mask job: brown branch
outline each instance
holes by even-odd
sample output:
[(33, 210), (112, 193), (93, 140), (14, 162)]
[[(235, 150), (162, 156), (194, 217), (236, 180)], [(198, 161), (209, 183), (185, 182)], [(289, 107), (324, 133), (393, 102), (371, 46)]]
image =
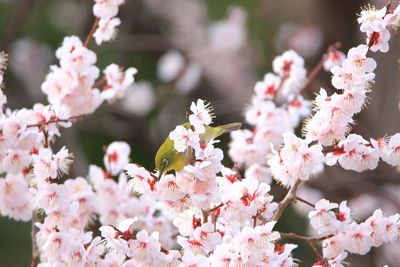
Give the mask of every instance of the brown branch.
[(315, 205), (309, 202), (308, 201), (301, 198), (297, 196), (296, 195), (295, 200), (296, 200), (304, 203), (310, 206), (311, 207), (315, 208)]
[(277, 209), (274, 213), (272, 219), (274, 221), (278, 221), (282, 215), (283, 212), (290, 203), (294, 201), (296, 197), (296, 193), (302, 182), (300, 179), (297, 179), (295, 183), (291, 187), (284, 199), (278, 204), (278, 208)]
[(87, 47), (90, 43), (93, 37), (93, 33), (94, 35), (96, 28), (97, 30), (98, 24), (100, 19), (98, 18), (96, 18), (92, 27), (84, 43), (84, 47)]
[(36, 242), (36, 235), (38, 231), (38, 229), (35, 224), (37, 222), (39, 222), (39, 220), (38, 216), (35, 211), (34, 209), (32, 213), (31, 228), (31, 236), (32, 254), (31, 267), (35, 267), (38, 265), (39, 257), (39, 251)]
[(322, 70), (324, 62), (328, 57), (329, 53), (340, 48), (342, 43), (338, 42), (334, 44), (329, 46), (325, 53), (323, 55), (318, 63), (309, 73), (306, 81), (304, 84), (296, 94), (294, 98), (292, 99), (296, 99), (309, 85), (314, 79), (318, 73)]
[(323, 259), (323, 257), (319, 251), (316, 247), (314, 243), (311, 241), (306, 241), (307, 245), (309, 245), (317, 257), (318, 261), (319, 259)]
[(209, 210), (210, 213), (216, 210), (217, 209), (218, 209), (225, 205), (226, 204), (222, 203)]
[(27, 128), (36, 127), (41, 127), (48, 124), (52, 123), (67, 122), (68, 122), (72, 120), (84, 117), (87, 114), (83, 114), (81, 115), (71, 116), (70, 118), (66, 119), (58, 119), (60, 118), (55, 119), (51, 119), (48, 121), (35, 124), (31, 124), (26, 126)]
[(294, 233), (281, 233), (280, 231), (280, 235), (281, 237), (276, 241), (279, 241), (285, 239), (293, 239), (303, 241), (312, 249), (318, 260), (322, 260), (324, 258), (323, 257), (315, 245), (314, 242), (319, 242), (332, 237), (333, 236), (335, 236), (333, 234), (325, 236), (319, 237), (309, 237), (298, 235)]
[(288, 239), (292, 239), (299, 240), (307, 242), (319, 242), (332, 237), (333, 235), (332, 234), (330, 235), (319, 237), (309, 237), (303, 236), (293, 233), (287, 233), (279, 232), (280, 236), (281, 236), (278, 240)]
[(325, 153), (340, 152), (344, 152), (344, 148), (340, 147), (325, 147), (324, 149), (323, 147), (322, 153), (327, 154)]
[(97, 81), (92, 87), (93, 88), (98, 88), (107, 84), (107, 79), (105, 75), (101, 80)]
[(207, 223), (208, 221), (208, 217), (210, 213), (210, 212), (206, 210), (202, 210), (203, 220), (204, 223)]

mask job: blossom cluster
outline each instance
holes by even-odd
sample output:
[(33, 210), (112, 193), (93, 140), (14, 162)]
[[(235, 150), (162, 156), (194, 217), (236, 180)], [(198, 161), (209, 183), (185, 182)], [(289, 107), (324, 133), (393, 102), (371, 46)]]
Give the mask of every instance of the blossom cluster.
[[(369, 51), (388, 51), (389, 30), (398, 30), (400, 22), (400, 6), (394, 10), (370, 8), (361, 12), (359, 20), (361, 31), (367, 34), (367, 43), (351, 48), (346, 54), (329, 48), (320, 65), (332, 73), (332, 85), (338, 91), (329, 96), (326, 90), (321, 89), (315, 100), (314, 113), (304, 124), (304, 139), (294, 135), (303, 117), (311, 115), (311, 103), (300, 95), (310, 81), (302, 59), (295, 51), (289, 50), (273, 60), (273, 73), (267, 73), (262, 81), (256, 83), (251, 103), (245, 112), (245, 120), (253, 128), (232, 131), (229, 155), (234, 163), (233, 167), (223, 166), (224, 152), (218, 147), (216, 129), (226, 129), (212, 126), (215, 114), (211, 105), (200, 99), (191, 103), (186, 123), (176, 126), (165, 141), (172, 146), (165, 152), (173, 154), (174, 171), (161, 169), (151, 172), (130, 160), (131, 148), (125, 141), (112, 142), (104, 150), (103, 166), (90, 165), (86, 177), (66, 178), (74, 157), (66, 147), (54, 151), (52, 144), (60, 134), (60, 127), (71, 127), (74, 120), (94, 112), (105, 101), (114, 102), (133, 90), (135, 68), (124, 69), (114, 63), (106, 67), (101, 78), (96, 55), (88, 46), (93, 36), (98, 44), (111, 40), (120, 21), (116, 16), (124, 0), (96, 0), (93, 9), (96, 20), (93, 30), (84, 43), (76, 36), (66, 37), (56, 53), (58, 63), (50, 68), (41, 89), (47, 95), (48, 105), (36, 104), (30, 109), (13, 110), (6, 108), (7, 98), (0, 88), (0, 172), (0, 213), (15, 220), (33, 221), (33, 265), (48, 266), (274, 266), (288, 267), (297, 265), (292, 253), (298, 246), (285, 241), (290, 238), (306, 241), (316, 251), (314, 243), (322, 241), (322, 255), (316, 252), (317, 260), (313, 266), (327, 266), (342, 267), (349, 253), (365, 255), (373, 248), (398, 240), (400, 235), (400, 214), (386, 216), (382, 209), (376, 209), (371, 216), (361, 222), (355, 221), (346, 200), (337, 205), (317, 194), (316, 201), (308, 201), (299, 197), (296, 189), (326, 167), (338, 163), (342, 168), (358, 172), (375, 169), (380, 159), (395, 167), (400, 166), (400, 132), (390, 137), (366, 140), (358, 134), (350, 133), (354, 115), (361, 112), (375, 77), (376, 61), (367, 55)], [(239, 9), (232, 9), (227, 20), (214, 25), (211, 30), (213, 49), (235, 50), (243, 43), (245, 14)], [(275, 227), (287, 205), (294, 201), (303, 202), (314, 208), (308, 214), (309, 222), (318, 237), (310, 238), (277, 231)], [(178, 77), (184, 63), (181, 55), (174, 54), (175, 68), (160, 71), (167, 82)], [(290, 190), (280, 203), (271, 195), (272, 178)], [(0, 53), (0, 84), (3, 89), (3, 75), (8, 57)], [(227, 43), (220, 39), (225, 33), (237, 42)]]
[[(320, 234), (325, 236), (322, 245), (324, 258), (335, 258), (342, 254), (344, 256), (346, 251), (353, 254), (359, 254), (363, 255), (369, 252), (372, 247), (378, 247), (385, 243), (394, 241), (398, 239), (400, 234), (400, 215), (396, 214), (391, 216), (383, 216), (382, 210), (378, 209), (374, 211), (373, 215), (367, 218), (364, 222), (358, 223), (353, 220), (351, 215), (351, 211), (347, 206), (346, 200), (339, 204), (333, 203), (321, 198), (315, 205), (315, 209), (309, 213), (310, 223), (315, 230)], [(339, 209), (335, 213), (334, 209)]]
[[(275, 73), (267, 73), (264, 77), (263, 81), (257, 82), (254, 88), (255, 94), (252, 98), (252, 103), (247, 109), (245, 115), (246, 121), (254, 127), (252, 131), (245, 129), (233, 132), (231, 135), (232, 141), (230, 145), (229, 155), (237, 166), (252, 169), (257, 169), (267, 174), (268, 172), (265, 160), (272, 152), (272, 148), (276, 148), (281, 144), (282, 138), (282, 134), (289, 132), (293, 132), (300, 122), (301, 118), (310, 114), (311, 103), (298, 94), (302, 89), (306, 79), (306, 71), (304, 67), (304, 60), (295, 52), (291, 50), (274, 59), (273, 66)], [(276, 103), (285, 103), (280, 106)]]
[(98, 21), (98, 26), (96, 30), (93, 35), (98, 46), (104, 42), (111, 41), (116, 35), (116, 27), (121, 24), (121, 20), (118, 18), (116, 16), (119, 10), (119, 6), (124, 4), (126, 0), (94, 0), (95, 4), (93, 7), (93, 14), (97, 17)]
[[(177, 126), (175, 130), (171, 132), (169, 137), (174, 143), (174, 150), (183, 153), (193, 153), (194, 159), (181, 170), (173, 174), (162, 173), (160, 180), (153, 174), (136, 164), (130, 164), (125, 167), (128, 176), (132, 178), (133, 189), (147, 199), (161, 203), (168, 211), (174, 215), (173, 223), (179, 233), (177, 241), (183, 249), (183, 266), (189, 266), (193, 264), (200, 266), (220, 266), (224, 262), (228, 264), (244, 264), (250, 266), (258, 262), (272, 266), (279, 263), (289, 267), (293, 261), (290, 251), (296, 247), (289, 244), (277, 252), (273, 241), (279, 238), (279, 233), (272, 231), (274, 223), (263, 224), (271, 219), (273, 214), (277, 207), (277, 203), (273, 202), (273, 198), (269, 193), (270, 187), (267, 183), (259, 182), (255, 172), (247, 172), (245, 179), (241, 178), (239, 173), (222, 165), (223, 154), (222, 150), (214, 146), (215, 141), (203, 139), (206, 128), (212, 121), (212, 110), (201, 99), (191, 105), (192, 114), (188, 117), (191, 127)], [(260, 253), (253, 253), (258, 249)], [(243, 242), (248, 245), (243, 246)]]

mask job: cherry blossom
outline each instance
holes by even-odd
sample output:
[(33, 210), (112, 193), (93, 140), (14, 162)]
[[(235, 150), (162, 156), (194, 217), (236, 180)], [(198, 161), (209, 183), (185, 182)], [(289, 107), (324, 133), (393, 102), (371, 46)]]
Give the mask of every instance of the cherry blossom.
[(210, 104), (206, 104), (203, 100), (199, 99), (196, 103), (192, 102), (190, 109), (193, 113), (194, 114), (189, 115), (189, 120), (190, 124), (194, 127), (197, 133), (204, 133), (205, 131), (204, 125), (208, 125), (212, 123), (213, 114), (212, 106), (211, 108)]
[(107, 147), (105, 155), (103, 161), (107, 171), (111, 174), (110, 175), (114, 176), (120, 173), (123, 168), (129, 163), (129, 157), (131, 150), (130, 146), (125, 142), (120, 141), (118, 142), (114, 142), (112, 143)]
[[(134, 83), (135, 68), (123, 68), (113, 63), (105, 68), (102, 77), (96, 64), (98, 55), (87, 47), (93, 38), (98, 45), (115, 37), (117, 26), (122, 22), (116, 16), (124, 0), (94, 0), (95, 23), (85, 42), (75, 36), (66, 36), (56, 52), (57, 63), (50, 68), (41, 87), (49, 103), (36, 103), (30, 108), (10, 109), (5, 94), (0, 90), (0, 213), (14, 220), (32, 221), (33, 263), (44, 266), (294, 266), (298, 260), (292, 257), (297, 246), (286, 241), (292, 238), (311, 246), (317, 259), (313, 266), (344, 266), (349, 254), (365, 255), (373, 249), (397, 241), (400, 236), (400, 217), (398, 213), (387, 215), (386, 205), (378, 206), (382, 199), (364, 192), (356, 198), (335, 203), (328, 201), (318, 188), (303, 184), (322, 170), (338, 163), (344, 169), (359, 172), (376, 169), (380, 159), (395, 167), (399, 166), (400, 133), (368, 140), (350, 130), (357, 122), (354, 118), (364, 107), (375, 78), (376, 61), (367, 55), (371, 52), (388, 52), (390, 32), (398, 30), (400, 22), (400, 7), (395, 9), (370, 7), (362, 11), (358, 20), (361, 31), (367, 34), (366, 43), (351, 48), (346, 55), (330, 47), (317, 67), (332, 72), (331, 87), (339, 89), (332, 94), (321, 88), (314, 100), (314, 106), (300, 94), (310, 84), (313, 71), (307, 76), (304, 59), (291, 49), (274, 58), (271, 71), (255, 84), (253, 94), (244, 113), (248, 127), (231, 133), (228, 155), (234, 164), (223, 161), (226, 156), (216, 140), (208, 140), (207, 127), (212, 125), (214, 117), (212, 106), (201, 99), (192, 102), (187, 117), (189, 122), (176, 127), (169, 135), (174, 151), (191, 157), (182, 169), (166, 172), (157, 179), (157, 171), (151, 171), (130, 160), (131, 147), (124, 141), (113, 142), (104, 149), (103, 166), (90, 165), (79, 177), (65, 177), (72, 162), (72, 155), (65, 145), (55, 153), (53, 144), (62, 133), (61, 128), (73, 127), (75, 120), (95, 111), (105, 101), (112, 103), (125, 97), (131, 102), (149, 100), (135, 111), (145, 115), (155, 104), (151, 85), (141, 93)], [(228, 55), (241, 48), (245, 39), (245, 14), (241, 8), (231, 8), (226, 19), (210, 26), (206, 34), (209, 38), (208, 51)], [(201, 70), (197, 62), (190, 62), (178, 51), (169, 51), (159, 60), (158, 73), (160, 80), (174, 85), (180, 93), (188, 92), (200, 77)], [(275, 226), (290, 203), (301, 213), (306, 213), (315, 236), (303, 236), (293, 233), (279, 232)], [(272, 178), (289, 190), (284, 197), (276, 199)], [(0, 83), (4, 89), (3, 79), (7, 58), (4, 53), (0, 53)], [(295, 134), (305, 116), (304, 139)], [(381, 189), (395, 200), (397, 187)], [(297, 205), (307, 205), (305, 210)], [(127, 102), (120, 107), (127, 109)]]
[(113, 39), (116, 35), (116, 30), (115, 28), (120, 25), (121, 22), (119, 18), (113, 18), (111, 19), (101, 19), (99, 22), (99, 26), (93, 36), (95, 39), (97, 44), (100, 45), (105, 41), (109, 41)]
[(199, 142), (199, 136), (192, 131), (192, 129), (187, 129), (180, 125), (176, 127), (174, 131), (173, 131), (169, 134), (169, 138), (173, 141), (174, 141), (174, 146), (175, 150), (179, 152), (183, 152), (187, 150), (188, 146), (195, 148), (198, 146)]
[(275, 152), (272, 158), (268, 161), (274, 178), (284, 186), (289, 186), (294, 184), (297, 179), (304, 180), (309, 180), (310, 175), (321, 170), (323, 160), (322, 147), (319, 145), (314, 145), (309, 147), (306, 141), (296, 137), (293, 133), (287, 133), (283, 135), (284, 142), (283, 140), (284, 145), (280, 150)]
[(107, 84), (103, 89), (101, 96), (106, 100), (110, 101), (114, 101), (123, 97), (127, 91), (131, 88), (134, 82), (134, 76), (137, 72), (137, 69), (131, 67), (124, 71), (122, 68), (115, 64), (110, 64), (112, 65), (107, 66), (104, 71), (105, 77)]

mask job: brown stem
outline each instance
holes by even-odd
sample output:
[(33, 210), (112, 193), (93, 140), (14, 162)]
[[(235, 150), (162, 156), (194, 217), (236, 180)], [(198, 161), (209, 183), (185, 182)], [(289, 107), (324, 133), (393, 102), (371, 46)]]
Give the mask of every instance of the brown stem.
[(90, 43), (93, 37), (93, 35), (98, 26), (99, 20), (101, 19), (97, 18), (96, 18), (92, 27), (84, 43), (84, 47), (87, 47)]
[(278, 221), (282, 215), (283, 212), (290, 203), (294, 201), (296, 197), (296, 193), (302, 182), (302, 181), (298, 179), (290, 189), (285, 197), (278, 205), (278, 207), (274, 214), (272, 218), (273, 221)]
[(296, 195), (295, 200), (296, 200), (304, 203), (310, 206), (311, 207), (315, 208), (315, 205), (297, 196)]
[(322, 153), (327, 154), (325, 153), (340, 152), (344, 152), (344, 148), (340, 147), (325, 147), (327, 148), (323, 148)]
[(38, 229), (35, 225), (36, 222), (39, 222), (39, 219), (37, 214), (36, 213), (34, 209), (32, 213), (31, 228), (31, 238), (32, 252), (32, 256), (31, 267), (36, 267), (38, 263), (39, 253), (39, 251), (36, 242), (36, 235), (38, 231)]
[(213, 208), (209, 210), (210, 213), (223, 206), (224, 206), (224, 203), (222, 203)]
[(45, 130), (43, 130), (44, 139), (44, 143), (43, 144), (45, 148), (48, 148), (49, 146), (49, 138), (48, 138), (49, 136), (47, 131)]
[(288, 78), (288, 75), (285, 74), (283, 77), (281, 77), (280, 83), (277, 89), (273, 98), (273, 101), (274, 103), (279, 93), (283, 87), (285, 83)]
[(293, 99), (296, 99), (309, 85), (314, 79), (318, 73), (322, 70), (324, 62), (328, 58), (328, 54), (333, 51), (339, 49), (341, 46), (342, 45), (338, 42), (334, 44), (329, 46), (327, 50), (323, 55), (318, 63), (309, 73), (307, 77), (307, 79), (305, 83), (297, 93)]
[(311, 248), (317, 257), (318, 261), (319, 259), (323, 259), (323, 257), (319, 251), (316, 247), (314, 243), (311, 241), (306, 241), (306, 242)]
[(253, 215), (253, 227), (254, 229), (257, 225), (257, 222), (258, 212), (257, 213), (254, 217)]
[(202, 210), (204, 224), (205, 223), (209, 222), (208, 221), (209, 211), (205, 210)]
[(62, 119), (56, 118), (58, 119), (52, 119), (46, 122), (43, 122), (35, 124), (31, 124), (26, 126), (27, 128), (34, 127), (41, 127), (48, 124), (52, 123), (67, 122), (72, 121), (70, 120), (81, 118), (85, 116), (87, 114), (83, 114), (81, 115), (71, 116), (70, 118), (66, 119)]
[(98, 88), (102, 86), (107, 84), (107, 80), (105, 75), (101, 80), (97, 81), (92, 87), (93, 88)]
[(333, 236), (332, 234), (330, 235), (319, 237), (309, 237), (303, 236), (293, 233), (286, 233), (280, 232), (280, 236), (281, 236), (278, 240), (288, 239), (292, 239), (304, 241), (309, 242), (319, 242), (332, 237)]
[(304, 241), (313, 251), (315, 255), (316, 255), (318, 260), (322, 260), (324, 258), (323, 257), (315, 245), (314, 242), (319, 242), (329, 238), (333, 236), (334, 235), (330, 235), (319, 237), (309, 237), (298, 235), (294, 233), (280, 233), (280, 237), (281, 236), (278, 240), (278, 241), (284, 239), (292, 239)]

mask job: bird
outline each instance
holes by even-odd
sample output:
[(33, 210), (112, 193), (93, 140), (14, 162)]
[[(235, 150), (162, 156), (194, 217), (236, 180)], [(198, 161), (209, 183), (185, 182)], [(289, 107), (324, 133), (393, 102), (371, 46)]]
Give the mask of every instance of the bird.
[[(173, 170), (177, 172), (183, 169), (185, 165), (186, 165), (194, 161), (194, 156), (192, 150), (181, 152), (176, 151), (174, 147), (174, 143), (168, 136), (163, 144), (159, 148), (156, 154), (155, 159), (155, 167), (159, 172), (158, 181), (162, 174), (167, 171)], [(205, 126), (205, 132), (202, 134), (200, 134), (200, 143), (206, 143), (222, 135), (222, 134), (238, 130), (241, 127), (241, 123), (232, 123), (214, 127), (210, 126)], [(187, 129), (188, 129), (192, 126), (187, 122), (181, 125)]]

